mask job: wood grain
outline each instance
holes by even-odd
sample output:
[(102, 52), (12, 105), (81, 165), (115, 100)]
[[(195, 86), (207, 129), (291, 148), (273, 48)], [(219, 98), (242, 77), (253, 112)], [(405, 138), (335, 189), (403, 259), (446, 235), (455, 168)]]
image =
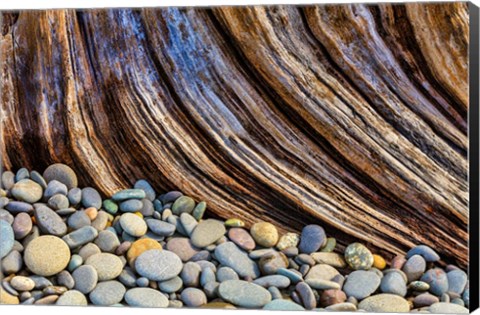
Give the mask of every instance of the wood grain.
[(468, 262), (468, 158), (468, 7), (466, 3), (420, 4), (401, 5), (356, 5), (241, 7), (30, 11), (4, 12), (0, 42), (2, 75), (1, 136), (2, 163), (7, 170), (24, 166), (42, 171), (50, 163), (61, 161), (75, 168), (81, 184), (94, 186), (107, 195), (144, 177), (160, 192), (175, 188), (200, 200), (207, 200), (210, 213), (223, 218), (240, 217), (250, 224), (262, 219), (276, 223), (282, 231), (299, 230), (307, 223), (319, 223), (343, 245), (358, 239), (389, 258), (420, 242), (434, 247), (449, 261), (465, 266)]

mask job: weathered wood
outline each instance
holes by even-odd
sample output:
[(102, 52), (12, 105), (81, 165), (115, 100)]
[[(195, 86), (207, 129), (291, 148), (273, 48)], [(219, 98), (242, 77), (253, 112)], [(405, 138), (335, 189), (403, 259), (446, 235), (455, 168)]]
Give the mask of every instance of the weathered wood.
[(250, 224), (261, 219), (273, 221), (284, 230), (299, 230), (305, 223), (319, 223), (343, 244), (359, 239), (387, 256), (404, 251), (414, 244), (425, 243), (435, 248), (448, 260), (464, 266), (468, 263), (467, 113), (468, 109), (468, 6), (464, 3), (439, 4), (245, 7), (220, 7), (212, 9), (67, 10), (4, 12), (0, 45), (2, 74), (2, 161), (6, 169), (24, 166), (42, 171), (49, 163), (61, 161), (70, 165), (78, 172), (82, 184), (95, 185), (106, 195), (131, 184), (135, 179), (146, 178), (159, 190), (178, 189), (199, 199), (208, 200), (210, 212), (223, 218), (240, 217)]

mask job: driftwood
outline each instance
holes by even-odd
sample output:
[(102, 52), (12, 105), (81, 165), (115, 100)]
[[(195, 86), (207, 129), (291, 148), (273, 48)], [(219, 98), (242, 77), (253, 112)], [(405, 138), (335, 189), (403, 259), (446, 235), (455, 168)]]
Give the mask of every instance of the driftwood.
[(59, 161), (71, 165), (79, 175), (80, 184), (95, 186), (105, 195), (131, 185), (138, 178), (147, 178), (159, 192), (175, 188), (200, 200), (207, 200), (210, 213), (223, 218), (240, 217), (249, 224), (262, 219), (273, 222), (283, 230), (299, 230), (307, 223), (319, 223), (343, 245), (358, 239), (389, 258), (420, 242), (432, 246), (448, 261), (465, 266), (468, 262), (468, 162), (467, 158), (468, 64), (469, 20), (467, 3), (325, 6), (220, 7), (211, 9), (176, 9), (65, 10), (4, 12), (0, 45), (2, 76), (1, 149), (3, 168), (15, 170), (22, 166), (42, 171), (48, 164)]

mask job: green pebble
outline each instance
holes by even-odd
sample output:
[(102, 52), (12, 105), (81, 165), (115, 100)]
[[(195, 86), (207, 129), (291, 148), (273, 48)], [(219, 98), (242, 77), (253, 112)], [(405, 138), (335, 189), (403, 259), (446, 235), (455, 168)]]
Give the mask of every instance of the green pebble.
[(204, 201), (199, 202), (194, 209), (192, 214), (194, 218), (198, 221), (199, 221), (202, 219), (207, 207), (207, 203)]
[(181, 196), (174, 202), (171, 208), (173, 214), (180, 215), (180, 214), (185, 212), (191, 214), (195, 207), (195, 202), (191, 197), (185, 196)]
[(232, 218), (225, 221), (225, 226), (230, 227), (244, 227), (245, 225), (245, 223), (241, 220), (236, 218)]
[(326, 245), (319, 251), (322, 252), (333, 252), (336, 246), (336, 240), (337, 239), (329, 237), (331, 238), (327, 238), (327, 240)]
[(118, 210), (118, 206), (115, 202), (110, 199), (107, 199), (103, 201), (103, 209), (107, 211), (108, 213), (112, 214), (116, 214)]
[(114, 201), (123, 201), (129, 199), (143, 199), (147, 196), (146, 195), (145, 191), (141, 189), (125, 189), (114, 194), (111, 198)]
[(408, 288), (415, 291), (423, 291), (421, 292), (427, 291), (430, 289), (430, 285), (428, 283), (421, 281), (414, 281), (409, 284)]

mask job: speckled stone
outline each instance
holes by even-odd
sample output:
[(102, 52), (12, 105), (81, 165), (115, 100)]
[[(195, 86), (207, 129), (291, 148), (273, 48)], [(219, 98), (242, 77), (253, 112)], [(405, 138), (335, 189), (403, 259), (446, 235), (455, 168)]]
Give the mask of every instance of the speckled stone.
[(154, 250), (149, 250), (141, 254), (135, 261), (135, 269), (140, 275), (155, 281), (162, 281), (170, 279), (180, 274), (183, 267), (182, 261), (175, 253), (165, 250), (152, 249)]
[(226, 230), (222, 222), (212, 219), (208, 219), (199, 223), (193, 231), (191, 235), (191, 240), (192, 244), (196, 247), (201, 248), (205, 247), (214, 243), (217, 241), (225, 234)]
[(363, 244), (357, 243), (352, 243), (345, 249), (344, 254), (345, 259), (347, 263), (352, 269), (357, 270), (367, 270), (371, 268), (373, 264), (373, 256), (371, 252)]
[(98, 274), (96, 270), (93, 266), (89, 265), (80, 266), (73, 271), (72, 276), (75, 282), (74, 289), (86, 294), (90, 293), (96, 286), (98, 281)]
[(359, 270), (353, 272), (349, 274), (343, 287), (343, 289), (347, 296), (352, 296), (359, 300), (361, 300), (369, 296), (376, 291), (380, 285), (381, 279), (375, 272)]
[(88, 303), (86, 298), (84, 294), (76, 290), (69, 290), (60, 296), (56, 302), (56, 305), (69, 306), (86, 306)]
[(112, 280), (119, 276), (123, 268), (123, 264), (121, 260), (118, 256), (108, 253), (98, 253), (100, 254), (95, 254), (91, 256), (85, 261), (85, 265), (89, 265), (95, 268), (97, 272), (98, 278), (99, 281)]
[(107, 306), (119, 303), (121, 302), (124, 296), (126, 291), (125, 287), (121, 283), (117, 281), (112, 280), (98, 283), (94, 290), (89, 294), (89, 298), (94, 305)]
[(300, 243), (298, 247), (301, 253), (305, 253), (309, 254), (318, 251), (321, 247), (325, 245), (327, 240), (325, 232), (323, 228), (317, 225), (311, 224), (313, 225), (308, 225), (303, 228), (300, 238)]
[(24, 256), (24, 261), (26, 265), (32, 273), (43, 276), (50, 276), (58, 273), (67, 267), (70, 260), (70, 251), (68, 245), (60, 238), (53, 236), (45, 235), (47, 236), (41, 236), (34, 239), (29, 243), (25, 249)]
[(440, 296), (448, 290), (448, 280), (447, 275), (442, 269), (438, 268), (432, 268), (434, 269), (429, 269), (420, 279), (420, 280), (429, 284), (430, 286), (430, 292), (436, 296)]
[(254, 224), (250, 229), (250, 233), (253, 238), (258, 245), (266, 248), (275, 246), (278, 241), (278, 232), (276, 227), (272, 224), (268, 222), (258, 222)]
[(77, 177), (74, 171), (68, 166), (60, 163), (50, 165), (44, 172), (43, 177), (49, 184), (52, 180), (56, 180), (66, 185), (70, 189), (78, 186), (78, 182)]
[(300, 235), (296, 233), (287, 233), (283, 235), (282, 235), (278, 241), (276, 245), (277, 249), (281, 251), (288, 248), (293, 247), (293, 248), (297, 247), (297, 246), (300, 241)]
[(251, 260), (245, 252), (241, 250), (232, 242), (226, 242), (219, 245), (215, 248), (215, 257), (222, 265), (227, 266), (233, 269), (236, 273), (242, 277), (250, 277), (253, 279), (257, 278), (260, 274), (258, 267), (255, 262)]
[(127, 260), (130, 266), (134, 266), (134, 263), (138, 256), (139, 256), (146, 251), (149, 250), (155, 249), (159, 250), (163, 249), (160, 243), (152, 239), (146, 238), (143, 239), (140, 239), (132, 243), (127, 253)]
[(128, 290), (125, 294), (125, 300), (129, 306), (140, 307), (148, 307), (163, 308), (168, 307), (168, 300), (165, 295), (158, 291), (150, 288), (133, 288)]
[(35, 286), (35, 282), (29, 278), (28, 277), (20, 276), (15, 276), (10, 280), (10, 284), (15, 290), (22, 291), (28, 291), (32, 290)]
[(16, 200), (30, 203), (34, 203), (40, 200), (43, 194), (43, 190), (41, 186), (37, 183), (29, 179), (22, 179), (14, 184), (10, 191), (12, 195)]
[(0, 247), (0, 259), (4, 257), (12, 250), (14, 243), (15, 238), (14, 237), (14, 232), (11, 225), (7, 222), (3, 220), (0, 220), (0, 240), (1, 238)]
[(262, 307), (271, 301), (271, 294), (264, 288), (258, 285), (244, 281), (240, 280), (227, 280), (229, 281), (222, 282), (218, 289), (219, 296), (226, 301), (238, 306), (248, 308), (260, 308)]
[(59, 215), (49, 208), (45, 206), (38, 206), (34, 211), (36, 221), (38, 226), (43, 233), (58, 236), (64, 236), (67, 232), (67, 226)]
[(147, 231), (147, 225), (143, 219), (136, 215), (131, 213), (124, 213), (120, 218), (120, 224), (124, 231), (133, 236), (138, 237), (143, 236)]
[(335, 253), (325, 252), (316, 252), (311, 254), (311, 256), (317, 264), (326, 264), (336, 268), (345, 268), (347, 265), (343, 256), (339, 254)]
[(359, 303), (358, 308), (364, 310), (368, 312), (399, 313), (410, 312), (410, 306), (408, 302), (403, 298), (397, 295), (387, 294), (379, 294), (367, 298), (363, 300)]

